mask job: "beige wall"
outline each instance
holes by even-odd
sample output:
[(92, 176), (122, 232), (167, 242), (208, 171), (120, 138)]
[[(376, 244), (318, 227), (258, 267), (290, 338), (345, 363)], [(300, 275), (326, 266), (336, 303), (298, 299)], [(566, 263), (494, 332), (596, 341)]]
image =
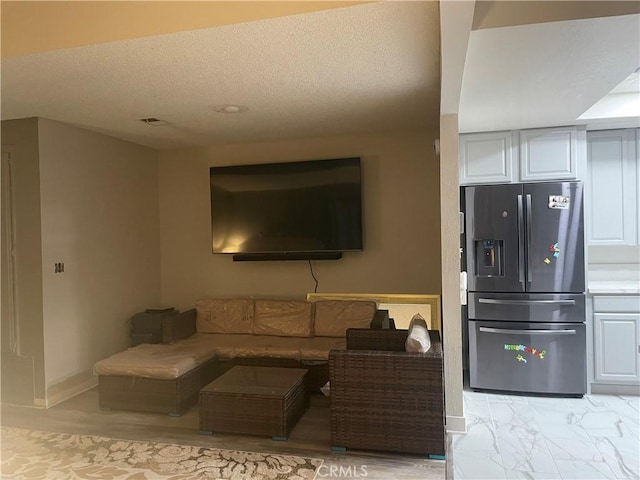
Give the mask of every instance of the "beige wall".
[(37, 118), (3, 121), (1, 130), (2, 151), (10, 154), (11, 159), (14, 215), (15, 255), (15, 311), (18, 327), (18, 355), (8, 355), (3, 347), (2, 358), (2, 401), (21, 403), (33, 403), (34, 397), (43, 399), (45, 395), (43, 340), (42, 265), (41, 259), (40, 194), (39, 188), (40, 178), (37, 141), (38, 131)]
[(399, 293), (440, 293), (440, 251), (439, 164), (432, 147), (437, 131), (333, 137), (268, 143), (243, 144), (160, 152), (159, 172), (162, 290), (162, 303), (184, 309), (193, 307), (196, 299), (212, 295), (239, 294), (301, 296), (315, 289), (307, 262), (233, 262), (231, 257), (211, 254), (210, 229), (209, 166), (220, 165), (359, 156), (363, 157), (365, 251), (360, 253), (350, 252), (338, 261), (314, 261), (315, 273), (319, 280), (318, 292)]
[[(40, 185), (42, 228), (42, 270), (45, 368), (48, 404), (85, 385), (96, 382), (91, 371), (95, 361), (128, 347), (128, 320), (133, 313), (158, 304), (160, 299), (159, 232), (157, 153), (153, 150), (58, 122), (39, 119)], [(54, 262), (65, 262), (65, 273), (54, 274)]]

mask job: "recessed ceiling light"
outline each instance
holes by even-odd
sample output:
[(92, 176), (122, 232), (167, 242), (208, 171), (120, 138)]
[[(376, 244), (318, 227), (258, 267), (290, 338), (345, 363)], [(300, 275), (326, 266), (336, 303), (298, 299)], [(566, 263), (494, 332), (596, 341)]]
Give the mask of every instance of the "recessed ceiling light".
[(219, 113), (234, 114), (246, 112), (249, 109), (245, 106), (230, 104), (226, 104), (222, 105), (213, 106), (213, 110)]

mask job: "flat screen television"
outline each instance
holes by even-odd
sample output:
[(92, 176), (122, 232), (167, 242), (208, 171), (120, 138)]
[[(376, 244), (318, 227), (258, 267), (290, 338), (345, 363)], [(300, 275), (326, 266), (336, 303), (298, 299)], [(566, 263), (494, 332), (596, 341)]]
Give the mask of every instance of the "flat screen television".
[(234, 254), (234, 260), (340, 258), (342, 251), (363, 251), (361, 158), (340, 158), (335, 159), (214, 167), (210, 167), (212, 253)]

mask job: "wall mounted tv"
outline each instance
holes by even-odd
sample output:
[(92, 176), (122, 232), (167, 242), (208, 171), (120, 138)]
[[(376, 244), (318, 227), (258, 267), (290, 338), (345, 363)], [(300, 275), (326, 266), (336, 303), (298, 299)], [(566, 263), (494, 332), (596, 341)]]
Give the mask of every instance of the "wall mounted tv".
[(234, 260), (301, 260), (341, 258), (343, 251), (363, 251), (361, 158), (341, 158), (335, 159), (214, 167), (210, 167), (212, 253), (234, 254)]

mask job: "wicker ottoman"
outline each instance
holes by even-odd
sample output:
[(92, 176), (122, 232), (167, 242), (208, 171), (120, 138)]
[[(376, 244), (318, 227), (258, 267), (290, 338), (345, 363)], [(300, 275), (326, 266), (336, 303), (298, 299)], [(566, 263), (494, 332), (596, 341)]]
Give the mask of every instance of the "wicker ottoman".
[(293, 427), (308, 407), (308, 396), (303, 383), (307, 369), (249, 366), (236, 366), (200, 390), (200, 432), (205, 433), (222, 432), (269, 436), (276, 440), (286, 440)]

